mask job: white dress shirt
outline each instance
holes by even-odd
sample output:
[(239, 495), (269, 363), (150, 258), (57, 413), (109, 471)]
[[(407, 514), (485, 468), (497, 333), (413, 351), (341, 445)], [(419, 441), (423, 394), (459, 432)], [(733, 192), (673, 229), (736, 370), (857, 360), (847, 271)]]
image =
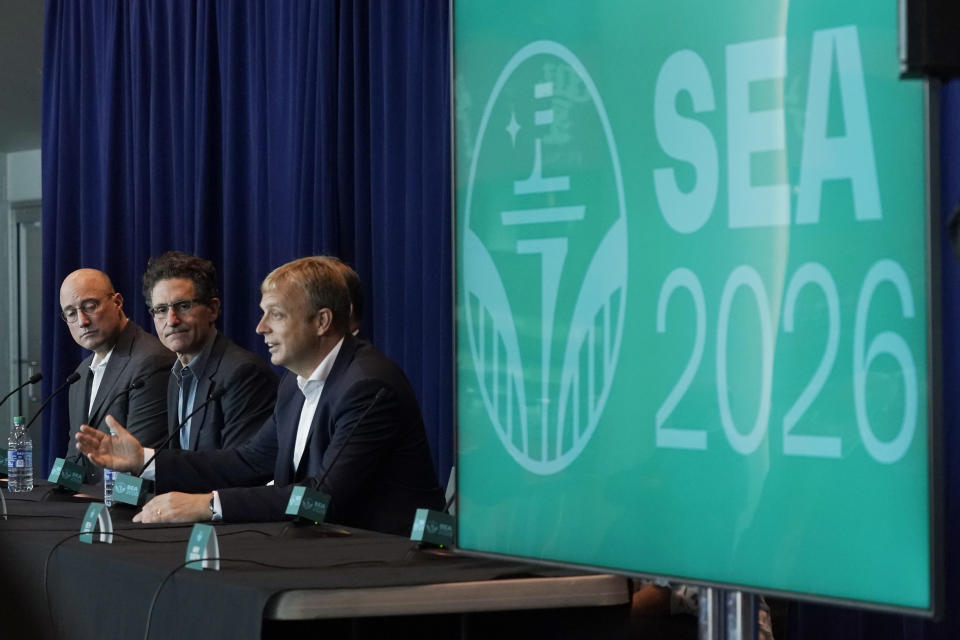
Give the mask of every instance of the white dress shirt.
[[(330, 351), (307, 379), (297, 375), (297, 383), (306, 398), (300, 414), (294, 452), (293, 465), (296, 470), (301, 460), (326, 379), (328, 378), (343, 343), (342, 338)], [(222, 520), (222, 510), (218, 492), (213, 490), (213, 513), (212, 520), (217, 521)], [(152, 461), (141, 477), (150, 480), (155, 480), (155, 463)], [(152, 457), (154, 450), (150, 448), (144, 447), (144, 460)]]
[(89, 366), (93, 376), (88, 407), (88, 419), (91, 412), (107, 365), (114, 349), (113, 346), (109, 352), (105, 355), (103, 359), (98, 361), (96, 353)]
[(325, 382), (329, 375), (343, 342), (342, 338), (324, 358), (307, 379), (297, 375), (297, 383), (305, 398), (304, 404), (301, 410), (296, 437), (293, 458), (293, 466), (295, 470), (299, 468), (315, 414), (324, 386)]

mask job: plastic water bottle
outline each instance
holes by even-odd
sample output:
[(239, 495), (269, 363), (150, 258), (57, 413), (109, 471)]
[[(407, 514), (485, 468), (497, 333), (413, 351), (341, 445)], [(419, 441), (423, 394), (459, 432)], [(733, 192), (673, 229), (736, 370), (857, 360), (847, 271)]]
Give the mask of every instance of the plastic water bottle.
[(8, 440), (8, 492), (28, 492), (33, 490), (33, 474), (32, 441), (24, 428), (22, 416), (16, 416)]
[(104, 503), (107, 507), (111, 506), (113, 502), (113, 491), (117, 473), (114, 469), (103, 468)]

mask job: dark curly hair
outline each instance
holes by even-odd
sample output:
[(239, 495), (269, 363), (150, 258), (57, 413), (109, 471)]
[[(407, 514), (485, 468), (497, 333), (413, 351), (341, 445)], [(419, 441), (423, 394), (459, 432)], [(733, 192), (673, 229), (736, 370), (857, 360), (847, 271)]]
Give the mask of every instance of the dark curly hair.
[(153, 305), (151, 298), (153, 288), (159, 281), (174, 278), (182, 278), (192, 280), (194, 287), (194, 294), (198, 299), (206, 301), (220, 296), (216, 281), (217, 276), (215, 267), (211, 261), (178, 251), (167, 251), (159, 257), (150, 259), (142, 278), (142, 291), (148, 307)]

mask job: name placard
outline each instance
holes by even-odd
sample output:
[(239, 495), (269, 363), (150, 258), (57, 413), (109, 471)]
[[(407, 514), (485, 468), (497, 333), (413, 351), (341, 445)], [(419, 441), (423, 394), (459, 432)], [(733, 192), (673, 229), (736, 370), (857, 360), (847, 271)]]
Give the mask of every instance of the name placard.
[(81, 524), (81, 534), (79, 537), (80, 542), (91, 544), (94, 542), (93, 532), (99, 527), (100, 533), (98, 539), (102, 543), (112, 544), (113, 538), (113, 534), (112, 519), (108, 508), (102, 503), (91, 503), (88, 507)]
[(79, 465), (61, 458), (57, 458), (54, 463), (48, 478), (49, 481), (56, 484), (62, 488), (77, 492), (81, 490), (84, 477), (84, 473), (83, 468)]
[(143, 479), (127, 474), (117, 474), (113, 491), (113, 500), (119, 502), (135, 506), (142, 506), (146, 492)]
[(330, 496), (322, 492), (302, 486), (295, 486), (292, 491), (285, 513), (292, 516), (319, 524), (324, 521), (329, 502)]
[(446, 513), (422, 508), (417, 510), (410, 537), (412, 541), (424, 542), (444, 546), (453, 546), (455, 521), (454, 517)]
[(185, 560), (189, 563), (185, 567), (196, 570), (208, 569), (219, 570), (219, 547), (215, 529), (212, 525), (195, 524), (188, 542)]

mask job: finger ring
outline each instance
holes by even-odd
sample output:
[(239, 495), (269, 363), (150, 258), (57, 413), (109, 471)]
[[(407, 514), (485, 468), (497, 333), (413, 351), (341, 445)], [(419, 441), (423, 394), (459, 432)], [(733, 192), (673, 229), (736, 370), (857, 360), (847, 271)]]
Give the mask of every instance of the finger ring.
[(161, 510), (157, 509), (156, 511), (156, 515), (159, 516), (161, 515)]

